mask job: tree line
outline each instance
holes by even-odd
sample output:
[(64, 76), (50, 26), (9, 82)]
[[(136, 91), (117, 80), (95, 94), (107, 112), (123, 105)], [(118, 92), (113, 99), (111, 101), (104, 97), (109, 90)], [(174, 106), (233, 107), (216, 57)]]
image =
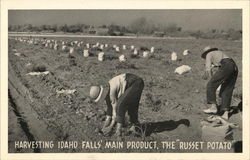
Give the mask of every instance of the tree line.
[(200, 30), (196, 31), (183, 31), (182, 27), (178, 26), (177, 24), (173, 23), (167, 24), (169, 25), (156, 24), (151, 21), (147, 20), (144, 16), (140, 18), (136, 19), (127, 26), (117, 25), (113, 23), (109, 25), (93, 26), (86, 24), (81, 24), (81, 23), (69, 25), (65, 24), (59, 25), (56, 24), (52, 25), (34, 25), (30, 24), (18, 25), (9, 25), (8, 28), (9, 32), (47, 32), (51, 33), (58, 32), (68, 33), (91, 34), (96, 34), (100, 33), (103, 35), (120, 35), (134, 34), (138, 36), (143, 35), (150, 35), (162, 37), (164, 36), (181, 37), (191, 36), (197, 38), (215, 39), (216, 38), (223, 39), (238, 40), (242, 38), (242, 31), (240, 30), (231, 29), (225, 30), (211, 29), (203, 31)]

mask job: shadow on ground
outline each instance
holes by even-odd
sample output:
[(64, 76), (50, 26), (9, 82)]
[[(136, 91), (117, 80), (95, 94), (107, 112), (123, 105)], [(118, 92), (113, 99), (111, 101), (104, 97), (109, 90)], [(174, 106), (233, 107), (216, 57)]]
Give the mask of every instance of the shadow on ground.
[[(230, 106), (229, 109), (229, 117), (231, 117), (231, 116), (240, 112), (242, 112), (242, 102), (241, 100), (237, 106)], [(221, 116), (223, 115), (224, 111), (219, 110), (219, 111), (218, 115)], [(220, 107), (221, 106), (217, 107), (220, 108)]]
[(231, 106), (230, 108), (230, 112), (229, 117), (230, 117), (234, 114), (238, 114), (236, 113), (242, 112), (242, 102), (243, 101), (239, 102), (238, 106)]
[(190, 126), (190, 121), (187, 119), (183, 119), (176, 121), (172, 120), (159, 122), (150, 122), (142, 124), (142, 127), (145, 134), (145, 136), (149, 136), (153, 133), (158, 133), (166, 131), (171, 131), (175, 129), (180, 125), (182, 124), (188, 127)]

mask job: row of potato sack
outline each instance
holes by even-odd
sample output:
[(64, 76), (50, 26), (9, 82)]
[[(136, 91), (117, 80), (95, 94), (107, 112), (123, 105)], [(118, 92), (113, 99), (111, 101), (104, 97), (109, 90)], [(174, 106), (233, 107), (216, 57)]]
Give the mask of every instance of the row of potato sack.
[[(83, 41), (67, 41), (50, 39), (40, 38), (34, 38), (20, 37), (16, 37), (15, 40), (17, 40), (21, 42), (26, 42), (29, 44), (33, 44), (37, 45), (40, 44), (46, 47), (46, 48), (50, 48), (55, 50), (59, 50), (59, 46), (61, 45), (61, 50), (64, 51), (68, 51), (70, 55), (71, 54), (74, 54), (75, 50), (75, 47), (82, 47), (83, 49), (83, 56), (85, 57), (89, 57), (89, 49), (93, 48), (97, 48), (101, 51), (98, 55), (98, 60), (103, 62), (104, 58), (104, 51), (103, 53), (104, 48), (108, 48), (110, 44), (101, 44), (97, 42), (93, 44), (88, 43), (84, 44)], [(143, 49), (142, 53), (142, 57), (146, 58), (148, 57), (155, 52), (155, 47), (151, 47), (150, 49)], [(132, 51), (134, 55), (139, 55), (139, 49), (132, 45), (129, 47), (126, 46), (128, 45), (123, 44), (122, 46), (123, 50), (127, 50), (127, 47), (131, 51)], [(175, 62), (178, 58), (176, 52), (172, 52), (171, 56), (171, 60)], [(120, 52), (120, 47), (115, 44), (111, 47), (118, 53)], [(187, 49), (183, 51), (183, 55), (185, 56), (191, 53), (190, 50)], [(122, 61), (126, 61), (126, 57), (124, 54), (120, 56), (119, 60)]]
[[(100, 52), (99, 52), (97, 57), (98, 61), (104, 61), (105, 59), (105, 54), (103, 51), (104, 48), (108, 48), (110, 44), (102, 44), (98, 42), (94, 44), (93, 44), (88, 43), (84, 44), (83, 41), (67, 41), (50, 39), (40, 38), (35, 38), (19, 37), (15, 37), (15, 40), (22, 42), (27, 42), (25, 43), (37, 45), (40, 44), (46, 47), (46, 48), (50, 48), (56, 50), (58, 50), (60, 44), (62, 47), (62, 51), (66, 51), (67, 48), (69, 53), (68, 54), (73, 55), (75, 51), (75, 47), (84, 47), (82, 53), (84, 57), (89, 57), (90, 55), (89, 50), (92, 48), (96, 48), (100, 49)], [(187, 65), (183, 65), (175, 69), (175, 73), (182, 74), (189, 72), (192, 68)], [(151, 46), (150, 50), (146, 48), (147, 49), (143, 49), (142, 53), (142, 57), (146, 58), (150, 56), (152, 54), (154, 54), (155, 48)], [(131, 52), (132, 50), (133, 55), (138, 56), (139, 52), (137, 48), (133, 45), (129, 47)], [(127, 58), (125, 54), (123, 54), (119, 56), (119, 62), (123, 62), (127, 61)], [(172, 52), (171, 55), (171, 60), (173, 61), (177, 61), (178, 57), (176, 52)], [(115, 44), (113, 46), (111, 45), (114, 50), (119, 53), (120, 51), (120, 47)], [(183, 55), (185, 56), (191, 53), (188, 49), (187, 49), (183, 51)], [(124, 43), (122, 46), (123, 50), (127, 50), (127, 47)]]

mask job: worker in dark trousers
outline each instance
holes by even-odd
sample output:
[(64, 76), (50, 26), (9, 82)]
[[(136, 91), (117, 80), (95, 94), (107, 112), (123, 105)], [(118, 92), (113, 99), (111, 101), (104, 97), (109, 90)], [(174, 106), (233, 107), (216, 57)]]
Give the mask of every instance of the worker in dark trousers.
[(107, 113), (105, 122), (102, 130), (105, 136), (111, 133), (113, 127), (117, 122), (116, 134), (118, 137), (122, 135), (122, 128), (125, 122), (125, 115), (127, 111), (130, 119), (131, 126), (130, 131), (135, 131), (136, 125), (137, 127), (139, 123), (138, 119), (138, 115), (139, 103), (144, 86), (144, 82), (143, 79), (133, 74), (127, 73), (126, 74), (122, 74), (114, 77), (109, 81), (108, 86), (101, 85), (95, 86), (91, 86), (90, 91), (90, 98), (95, 101), (93, 102), (100, 103), (106, 99), (107, 109)]
[[(207, 102), (210, 106), (209, 108), (204, 110), (205, 113), (209, 113), (216, 114), (220, 111), (223, 113), (222, 118), (228, 119), (229, 117), (229, 111), (231, 103), (232, 96), (235, 84), (237, 79), (238, 71), (237, 65), (235, 63), (232, 58), (231, 58), (223, 52), (221, 51), (217, 48), (212, 48), (208, 46), (208, 47), (204, 48), (203, 52), (201, 56), (202, 58), (206, 60), (206, 70), (204, 76), (203, 74), (203, 79), (208, 79), (210, 76), (211, 78), (207, 84)], [(220, 91), (219, 93), (219, 97), (221, 97), (221, 104), (219, 109), (216, 100), (216, 92), (217, 88), (221, 85)], [(213, 67), (218, 67), (218, 71), (213, 74), (212, 73), (211, 71)]]

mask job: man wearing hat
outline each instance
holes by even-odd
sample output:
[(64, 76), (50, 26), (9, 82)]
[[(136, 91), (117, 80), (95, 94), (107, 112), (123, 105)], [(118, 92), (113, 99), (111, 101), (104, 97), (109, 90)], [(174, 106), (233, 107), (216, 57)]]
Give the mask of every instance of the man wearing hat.
[[(220, 110), (223, 114), (222, 117), (226, 119), (230, 118), (229, 117), (229, 108), (231, 104), (231, 101), (232, 95), (237, 78), (238, 73), (238, 69), (237, 66), (233, 60), (227, 55), (223, 52), (221, 51), (217, 48), (212, 48), (208, 46), (208, 47), (204, 48), (203, 52), (201, 56), (202, 58), (206, 60), (206, 70), (204, 76), (203, 74), (203, 79), (207, 80), (210, 76), (211, 78), (207, 84), (207, 103), (210, 104), (210, 108), (204, 110), (205, 113), (209, 113), (218, 114), (219, 109), (216, 100), (216, 92), (217, 88), (221, 85), (220, 94), (219, 92), (219, 97), (221, 97), (221, 103)], [(213, 74), (212, 75), (212, 71), (211, 71), (213, 67), (218, 67), (218, 71)]]
[(102, 130), (105, 136), (111, 133), (113, 127), (117, 122), (116, 135), (121, 137), (121, 129), (125, 122), (125, 115), (127, 111), (132, 125), (130, 129), (131, 131), (135, 131), (135, 127), (139, 124), (138, 117), (138, 113), (139, 103), (144, 85), (143, 79), (133, 74), (127, 73), (113, 77), (108, 83), (108, 86), (106, 87), (103, 85), (91, 86), (90, 91), (90, 97), (95, 103), (100, 104), (105, 100), (107, 105), (107, 114), (103, 129)]

